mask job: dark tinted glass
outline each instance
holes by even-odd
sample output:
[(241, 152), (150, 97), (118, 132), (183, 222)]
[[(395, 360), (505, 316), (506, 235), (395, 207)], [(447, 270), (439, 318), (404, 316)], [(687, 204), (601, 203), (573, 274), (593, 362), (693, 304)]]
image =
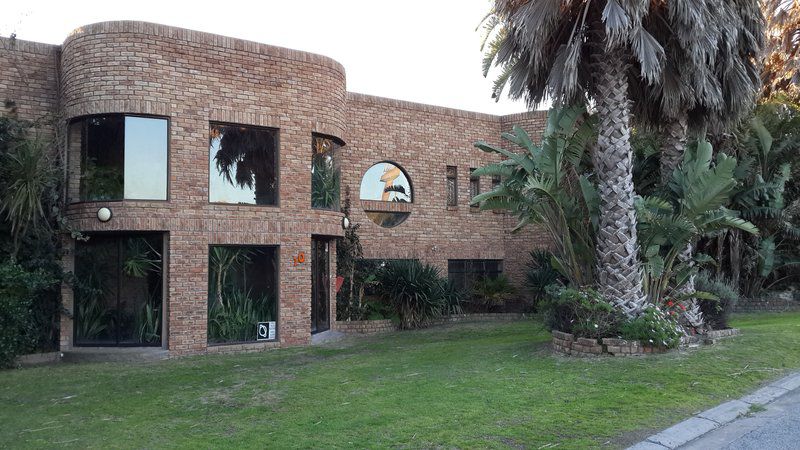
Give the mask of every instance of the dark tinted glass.
[(502, 272), (502, 260), (448, 260), (448, 278), (457, 288), (462, 289), (470, 290), (476, 281), (485, 278), (497, 278)]
[(80, 199), (84, 201), (123, 200), (124, 190), (124, 146), (125, 142), (124, 129), (124, 116), (118, 116), (93, 117), (85, 119), (83, 134), (83, 151), (81, 165), (81, 191)]
[(319, 135), (312, 135), (312, 184), (311, 188), (312, 192), (312, 207), (337, 211), (339, 210), (340, 188), (340, 169), (338, 163), (338, 150), (341, 146), (334, 139)]
[(81, 201), (95, 201), (128, 199), (147, 200), (167, 200), (167, 177), (168, 135), (166, 119), (139, 117), (119, 115), (108, 115), (81, 119), (73, 123), (70, 128), (70, 155), (77, 155), (76, 147), (80, 147), (80, 160), (70, 158), (75, 163), (80, 162), (80, 170), (71, 169), (71, 174), (80, 173), (80, 192), (79, 197)]
[(246, 342), (258, 340), (258, 323), (277, 321), (278, 290), (277, 265), (277, 248), (261, 246), (211, 246), (209, 257), (208, 322), (208, 343)]
[(274, 129), (231, 125), (211, 124), (209, 140), (209, 198), (211, 202), (241, 204), (276, 205), (278, 196), (278, 131)]
[(75, 260), (74, 313), (74, 332), (76, 345), (161, 345), (163, 285), (162, 236), (158, 234), (135, 234), (118, 236), (90, 235), (88, 241), (77, 243)]

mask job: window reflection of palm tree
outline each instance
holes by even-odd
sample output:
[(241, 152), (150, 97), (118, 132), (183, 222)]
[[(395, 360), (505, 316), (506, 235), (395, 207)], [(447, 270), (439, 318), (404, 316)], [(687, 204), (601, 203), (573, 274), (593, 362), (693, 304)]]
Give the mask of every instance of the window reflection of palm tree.
[(212, 126), (210, 140), (219, 139), (219, 148), (214, 157), (219, 174), (223, 176), (228, 183), (244, 189), (253, 189), (255, 204), (262, 205), (275, 204), (277, 178), (275, 174), (275, 154), (276, 140), (273, 132), (261, 129), (229, 126)]
[[(395, 195), (391, 201), (406, 202), (410, 201), (410, 192), (406, 192), (406, 188), (401, 184), (395, 185), (395, 180), (401, 176), (402, 172), (399, 167), (390, 164), (386, 164), (384, 171), (379, 180), (384, 183), (384, 189), (381, 197), (381, 201), (390, 201), (390, 197), (393, 192)], [(406, 197), (402, 199), (399, 195)]]

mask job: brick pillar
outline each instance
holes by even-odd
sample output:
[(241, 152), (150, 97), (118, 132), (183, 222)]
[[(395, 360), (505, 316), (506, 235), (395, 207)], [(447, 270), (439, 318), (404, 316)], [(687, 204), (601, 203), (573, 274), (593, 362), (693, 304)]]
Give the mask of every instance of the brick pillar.
[[(279, 298), (279, 338), (283, 346), (306, 345), (310, 343), (311, 331), (311, 234), (287, 236), (281, 241), (279, 268), (280, 285)], [(294, 262), (301, 252), (305, 257), (304, 262)]]

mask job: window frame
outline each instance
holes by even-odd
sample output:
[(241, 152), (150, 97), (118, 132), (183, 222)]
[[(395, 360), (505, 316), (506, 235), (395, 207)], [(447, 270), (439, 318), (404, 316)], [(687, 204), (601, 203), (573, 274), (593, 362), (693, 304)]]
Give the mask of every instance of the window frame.
[[(125, 149), (123, 144), (123, 198), (111, 200), (82, 200), (79, 187), (78, 200), (69, 199), (69, 190), (68, 181), (66, 186), (68, 197), (67, 205), (74, 205), (96, 203), (116, 203), (128, 201), (135, 202), (147, 202), (170, 203), (171, 201), (171, 146), (171, 117), (153, 114), (131, 113), (101, 113), (77, 116), (72, 118), (67, 121), (67, 132), (66, 171), (68, 176), (72, 176), (70, 169), (73, 163), (70, 157), (71, 153), (69, 148), (71, 128), (73, 124), (79, 121), (83, 122), (81, 129), (82, 137), (86, 129), (86, 120), (92, 118), (113, 116), (134, 117), (166, 120), (167, 124), (166, 137), (167, 137), (166, 156), (166, 199), (151, 199), (129, 198), (124, 198), (124, 163)], [(81, 138), (81, 147), (79, 155), (80, 163), (80, 172), (76, 175), (80, 178), (83, 178), (83, 164), (86, 142)], [(124, 138), (124, 127), (123, 129), (123, 140)]]
[(232, 203), (215, 201), (211, 201), (211, 169), (212, 159), (208, 147), (206, 149), (208, 175), (206, 179), (208, 192), (207, 199), (209, 205), (216, 205), (238, 207), (277, 208), (281, 207), (281, 166), (280, 162), (281, 134), (281, 128), (266, 126), (220, 121), (215, 121), (209, 120), (207, 123), (206, 138), (213, 125), (244, 127), (268, 130), (272, 130), (276, 132), (275, 141), (275, 160), (276, 168), (275, 172), (276, 186), (276, 196), (274, 204), (265, 204), (261, 205), (253, 203)]
[[(219, 347), (231, 345), (243, 345), (260, 344), (281, 343), (281, 313), (282, 307), (280, 267), (281, 265), (281, 245), (277, 244), (244, 244), (208, 243), (206, 250), (206, 294), (205, 309), (206, 317), (205, 321), (206, 329), (206, 337), (205, 342), (208, 347)], [(253, 248), (251, 247), (266, 248), (274, 248), (275, 252), (275, 276), (276, 306), (275, 317), (276, 327), (274, 340), (252, 341), (240, 341), (218, 342), (213, 343), (209, 341), (208, 326), (209, 321), (208, 310), (209, 306), (208, 299), (210, 292), (211, 275), (210, 264), (211, 251), (212, 247)]]
[[(453, 209), (458, 208), (458, 167), (455, 165), (445, 165), (445, 200), (446, 208)], [(450, 192), (449, 185), (450, 180), (453, 180), (453, 201), (451, 204), (449, 193)], [(450, 168), (454, 169), (452, 175), (450, 173)]]
[[(313, 197), (309, 203), (312, 209), (317, 210), (337, 212), (341, 212), (342, 192), (341, 164), (341, 159), (337, 160), (339, 153), (346, 147), (346, 143), (341, 139), (335, 136), (312, 131), (311, 138), (312, 151), (313, 151), (314, 141), (315, 138), (329, 139), (339, 147), (332, 150), (334, 160), (334, 164), (339, 173), (339, 195), (338, 202), (335, 209), (321, 207), (313, 205)], [(311, 188), (310, 195), (313, 194), (313, 173), (310, 172), (311, 184)], [(314, 162), (312, 158), (316, 155), (312, 153), (311, 160), (312, 170)]]

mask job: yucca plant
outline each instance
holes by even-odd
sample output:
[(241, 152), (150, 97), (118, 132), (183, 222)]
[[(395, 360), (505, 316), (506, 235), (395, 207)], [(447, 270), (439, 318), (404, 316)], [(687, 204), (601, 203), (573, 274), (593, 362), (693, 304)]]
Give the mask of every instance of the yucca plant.
[(593, 185), (582, 171), (582, 161), (588, 147), (595, 141), (594, 120), (582, 107), (551, 109), (541, 143), (537, 145), (523, 129), (515, 126), (512, 133), (504, 133), (501, 137), (521, 148), (514, 152), (479, 141), (474, 146), (484, 151), (501, 155), (505, 160), (476, 169), (473, 176), (501, 176), (501, 182), (494, 190), (477, 195), (471, 200), (471, 204), (479, 204), (482, 210), (508, 210), (518, 218), (517, 230), (531, 223), (542, 226), (553, 243), (551, 265), (575, 286), (590, 285), (593, 281), (594, 251), (594, 230), (597, 224), (598, 197)]
[(58, 181), (58, 173), (56, 164), (49, 148), (43, 139), (36, 137), (21, 138), (8, 142), (3, 142), (0, 160), (0, 212), (11, 226), (12, 244), (11, 258), (13, 262), (19, 253), (21, 240), (29, 231), (42, 227), (49, 228), (50, 207), (54, 206), (56, 202), (54, 198), (50, 198), (47, 194), (56, 192)]
[(447, 287), (447, 280), (442, 278), (438, 269), (430, 264), (423, 264), (416, 260), (389, 261), (378, 273), (376, 288), (377, 294), (385, 301), (392, 305), (400, 321), (400, 329), (412, 329), (422, 327), (432, 320), (448, 312), (449, 306), (454, 303), (450, 296), (455, 294)]
[[(709, 258), (703, 255), (697, 255), (691, 260), (682, 259), (681, 254), (700, 237), (726, 229), (736, 229), (757, 235), (758, 231), (755, 225), (739, 217), (738, 212), (725, 208), (737, 184), (733, 176), (737, 160), (720, 152), (712, 165), (712, 146), (706, 141), (698, 141), (696, 145), (686, 153), (683, 164), (673, 173), (668, 190), (661, 196), (644, 197), (637, 201), (637, 213), (639, 220), (639, 235), (643, 250), (645, 263), (645, 285), (649, 302), (660, 306), (667, 295), (680, 292), (680, 288), (697, 269), (692, 262), (705, 262)], [(692, 325), (700, 325), (700, 310), (694, 302), (687, 306), (687, 315)], [(702, 293), (695, 293), (688, 296), (702, 296)]]

